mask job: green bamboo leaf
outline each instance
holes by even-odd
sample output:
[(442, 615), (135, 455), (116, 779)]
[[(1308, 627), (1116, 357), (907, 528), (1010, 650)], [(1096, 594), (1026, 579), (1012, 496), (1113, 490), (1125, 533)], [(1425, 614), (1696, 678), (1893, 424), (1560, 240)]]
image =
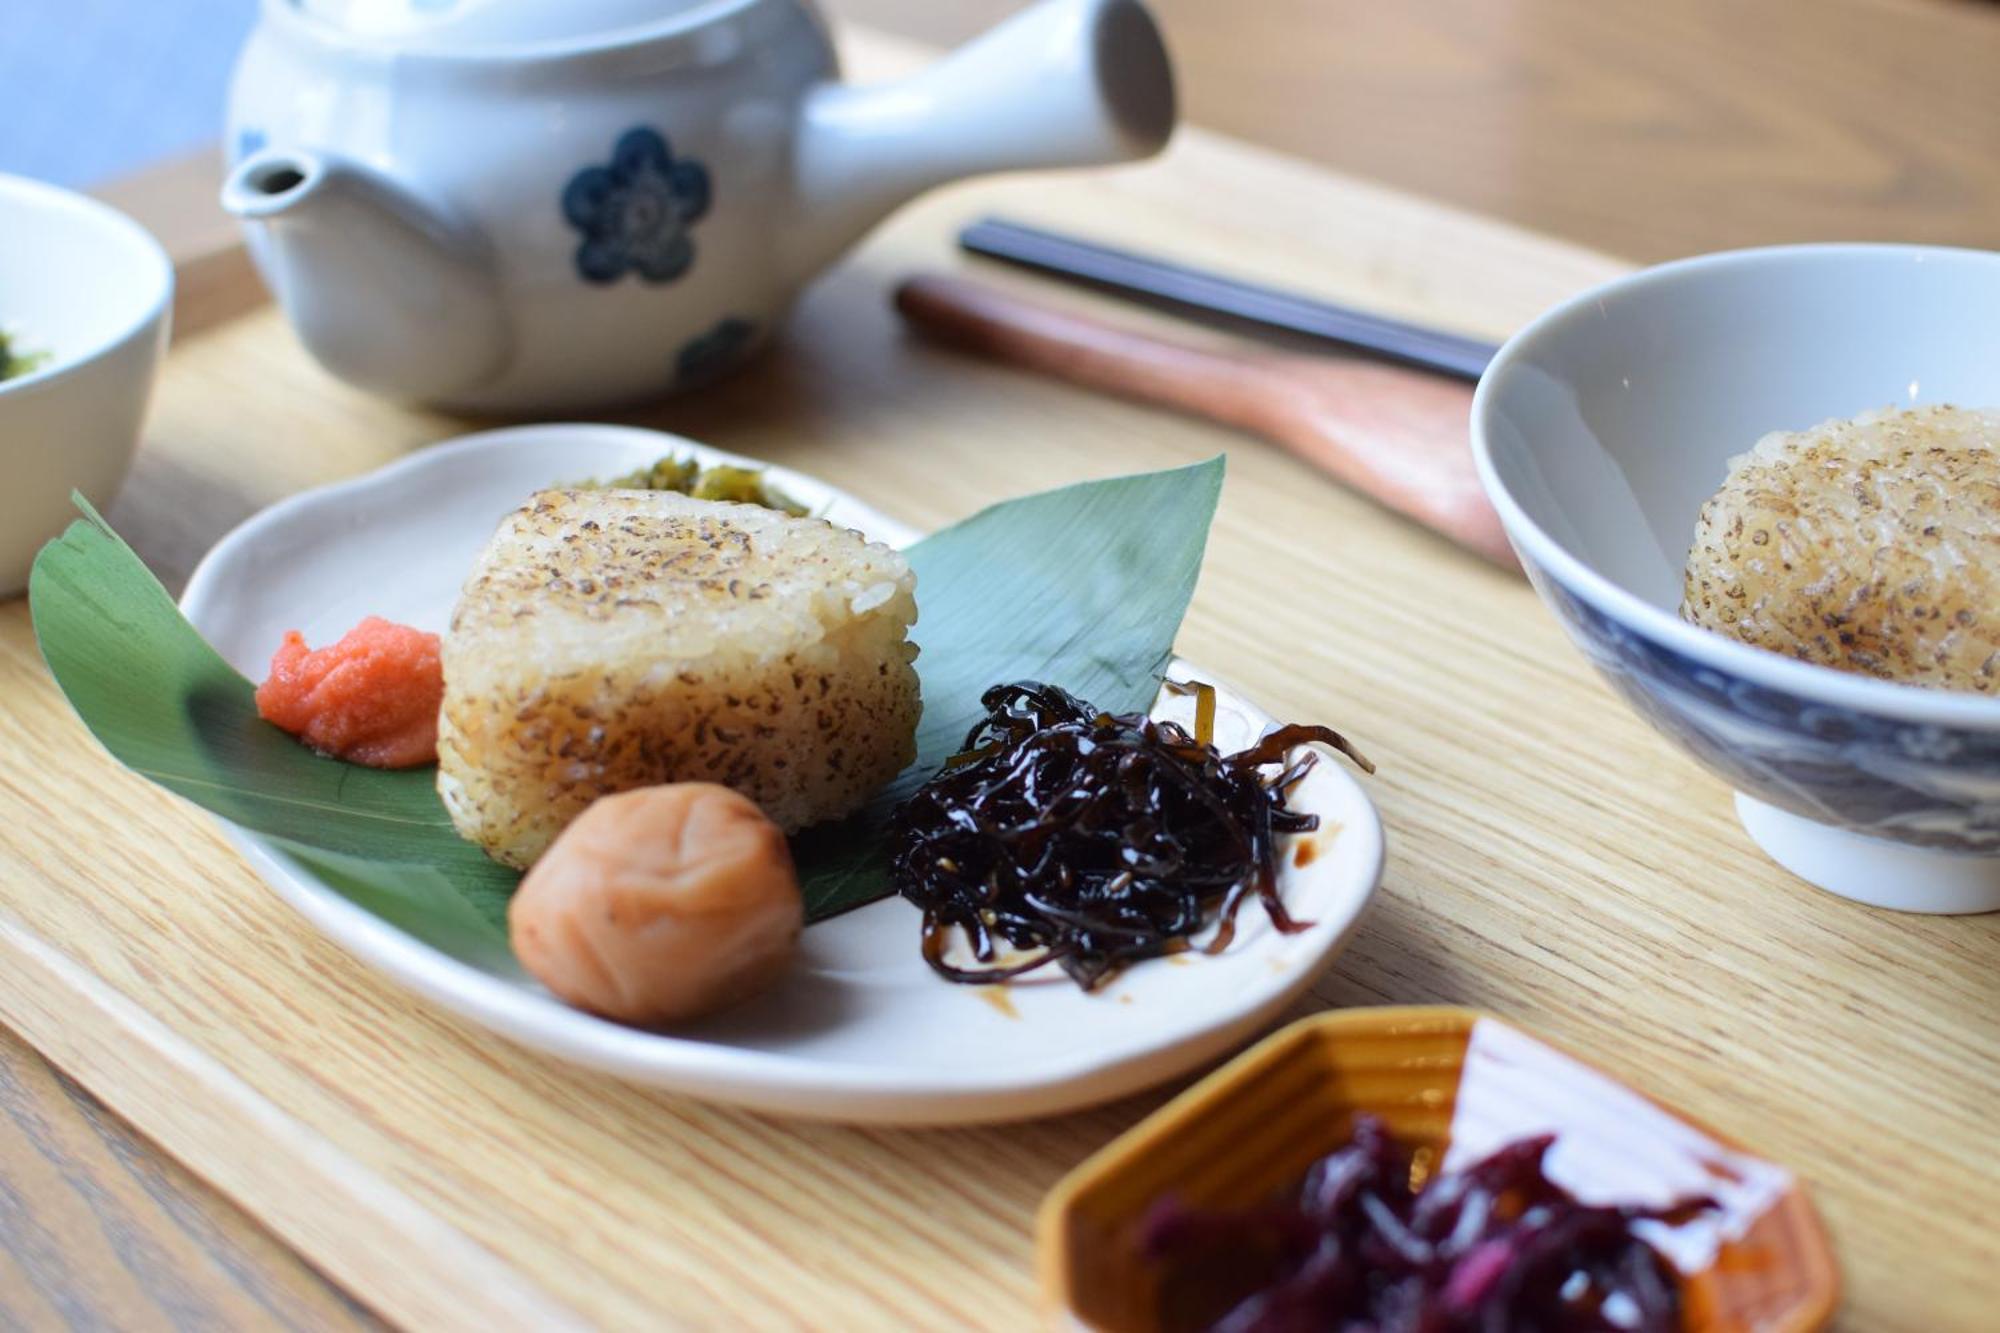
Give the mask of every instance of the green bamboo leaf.
[(918, 666), (924, 701), (916, 762), (853, 819), (794, 839), (809, 921), (871, 902), (887, 892), (881, 832), (889, 813), (957, 751), (982, 712), (978, 697), (992, 684), (1028, 679), (1051, 681), (1108, 710), (1127, 712), (1150, 708), (1194, 589), (1223, 477), (1224, 461), (1219, 457), (1191, 467), (1080, 484), (994, 505), (907, 548), (919, 587)]
[[(489, 970), (510, 970), (504, 912), (518, 877), (457, 837), (437, 796), (431, 770), (385, 772), (318, 757), (256, 716), (253, 687), (202, 640), (136, 555), (79, 496), (84, 516), (41, 552), (30, 578), (31, 612), (43, 655), (70, 704), (105, 748), (128, 767), (212, 813), (271, 839), (292, 862), (352, 901), (440, 949)], [(1219, 458), (1193, 467), (1082, 484), (999, 504), (908, 548), (919, 581), (924, 709), (916, 763), (855, 819), (802, 836), (795, 845), (810, 919), (817, 920), (878, 898), (886, 891), (880, 834), (887, 812), (952, 754), (979, 714), (978, 695), (992, 683), (1027, 678), (1048, 679), (1121, 712), (1149, 706), (1195, 584), (1224, 469)]]
[(519, 877), (458, 837), (436, 794), (432, 770), (382, 771), (319, 757), (257, 716), (253, 687), (202, 639), (141, 561), (81, 496), (76, 501), (86, 514), (39, 554), (30, 577), (30, 607), (44, 660), (80, 718), (112, 755), (142, 775), (224, 819), (276, 840), (321, 879), (378, 912), (385, 900), (405, 903), (399, 924), (410, 929), (413, 885), (442, 886), (429, 912), (431, 929), (413, 932), (457, 954), (506, 947), (505, 906)]

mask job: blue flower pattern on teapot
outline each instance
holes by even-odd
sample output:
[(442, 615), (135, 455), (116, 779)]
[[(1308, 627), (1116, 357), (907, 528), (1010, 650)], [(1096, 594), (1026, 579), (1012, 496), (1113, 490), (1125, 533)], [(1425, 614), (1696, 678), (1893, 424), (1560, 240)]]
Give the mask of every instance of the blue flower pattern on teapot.
[(691, 388), (709, 384), (725, 375), (744, 359), (756, 341), (757, 328), (752, 322), (732, 316), (724, 319), (712, 328), (688, 342), (680, 351), (676, 360), (676, 383), (678, 387)]
[(807, 283), (903, 201), (954, 178), (997, 171), (1121, 162), (1160, 150), (1177, 114), (1167, 50), (1138, 0), (1040, 0), (932, 68), (866, 87), (846, 87), (818, 5), (794, 0), (273, 0), (262, 4), (231, 85), (228, 150), (239, 155), (238, 130), (264, 130), (270, 145), (232, 163), (219, 197), (242, 224), (283, 310), (313, 356), (349, 383), (403, 400), (504, 416), (591, 413), (694, 386), (752, 355)]
[(696, 259), (691, 229), (709, 210), (713, 193), (709, 171), (691, 157), (675, 158), (667, 139), (654, 129), (639, 127), (629, 130), (617, 140), (609, 164), (584, 167), (569, 180), (561, 199), (564, 217), (583, 237), (574, 257), (578, 273), (590, 283), (611, 284), (633, 271), (648, 283), (669, 283), (685, 274)]

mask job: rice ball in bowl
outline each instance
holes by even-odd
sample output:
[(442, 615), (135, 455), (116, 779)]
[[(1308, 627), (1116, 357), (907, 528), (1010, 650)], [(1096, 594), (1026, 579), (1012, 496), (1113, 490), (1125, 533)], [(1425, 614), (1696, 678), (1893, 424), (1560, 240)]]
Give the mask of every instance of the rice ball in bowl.
[(1724, 483), (1703, 507), (1687, 563), (1681, 617), (1753, 646), (1879, 679), (1991, 694), (2000, 691), (2000, 412), (1933, 405), (1875, 410), (1802, 430), (1772, 432), (1732, 463)]
[(1788, 246), (1702, 257), (1620, 277), (1554, 308), (1514, 336), (1489, 368), (1474, 402), (1473, 441), (1483, 481), (1537, 589), (1573, 639), (1641, 715), (1738, 790), (1737, 808), (1751, 836), (1779, 862), (1822, 888), (1878, 905), (1935, 913), (2000, 910), (2000, 700), (1975, 691), (1905, 683), (1758, 646), (1680, 617), (1700, 516), (1730, 475), (1730, 463), (1766, 437), (1887, 408), (2000, 407), (2000, 255), (1917, 246)]

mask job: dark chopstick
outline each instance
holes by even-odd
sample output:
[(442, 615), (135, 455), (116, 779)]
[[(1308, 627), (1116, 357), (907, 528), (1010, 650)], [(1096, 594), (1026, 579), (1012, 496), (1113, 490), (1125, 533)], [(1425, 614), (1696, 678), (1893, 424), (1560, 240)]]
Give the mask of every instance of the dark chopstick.
[(1327, 341), (1389, 360), (1467, 380), (1477, 380), (1498, 349), (1492, 344), (1269, 288), (998, 218), (986, 218), (964, 229), (959, 239), (966, 250), (1072, 280), (1179, 313), (1202, 316), (1260, 330), (1275, 330)]

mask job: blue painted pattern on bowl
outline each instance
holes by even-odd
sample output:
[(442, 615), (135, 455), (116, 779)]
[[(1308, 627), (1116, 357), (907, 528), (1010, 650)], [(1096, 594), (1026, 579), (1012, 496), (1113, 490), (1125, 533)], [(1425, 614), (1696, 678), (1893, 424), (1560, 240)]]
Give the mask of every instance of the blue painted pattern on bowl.
[(1858, 833), (1941, 850), (2000, 854), (2000, 730), (1914, 722), (1811, 700), (1695, 660), (1634, 626), (1617, 620), (1523, 555), (1523, 564), (1540, 595), (1573, 640), (1619, 693), (1651, 724), (1740, 791), (1786, 811)]

